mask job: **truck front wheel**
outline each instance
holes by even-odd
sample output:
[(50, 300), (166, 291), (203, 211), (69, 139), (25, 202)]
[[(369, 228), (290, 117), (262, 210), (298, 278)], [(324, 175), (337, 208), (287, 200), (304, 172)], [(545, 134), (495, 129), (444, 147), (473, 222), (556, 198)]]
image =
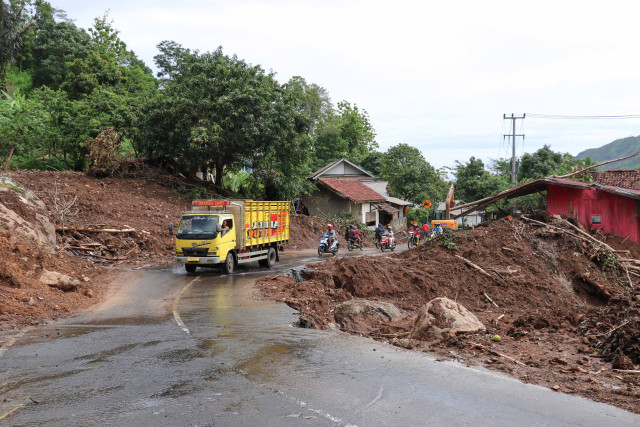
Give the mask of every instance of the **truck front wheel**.
[(225, 262), (224, 267), (225, 274), (231, 274), (234, 272), (235, 268), (235, 260), (232, 252), (228, 252)]

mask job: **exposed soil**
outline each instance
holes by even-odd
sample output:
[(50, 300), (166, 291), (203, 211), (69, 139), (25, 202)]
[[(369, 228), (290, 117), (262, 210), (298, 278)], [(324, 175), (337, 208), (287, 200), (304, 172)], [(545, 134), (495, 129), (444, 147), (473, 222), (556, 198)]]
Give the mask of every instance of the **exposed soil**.
[[(257, 284), (263, 297), (284, 301), (301, 312), (300, 325), (321, 328), (340, 328), (333, 316), (335, 305), (354, 298), (394, 303), (406, 316), (392, 323), (359, 323), (351, 332), (411, 349), (503, 371), (522, 380), (640, 412), (640, 375), (619, 370), (635, 370), (640, 363), (640, 290), (636, 291), (634, 270), (629, 277), (607, 255), (595, 250), (593, 245), (550, 228), (516, 220), (503, 219), (482, 227), (437, 238), (413, 250), (359, 258), (333, 258), (310, 266), (297, 278), (271, 275)], [(47, 205), (45, 214), (59, 229), (55, 236), (55, 247), (36, 244), (17, 231), (0, 230), (0, 330), (16, 329), (44, 322), (88, 308), (107, 293), (107, 284), (117, 269), (172, 263), (174, 241), (167, 228), (169, 222), (177, 223), (181, 212), (189, 207), (190, 199), (177, 194), (171, 177), (158, 174), (132, 178), (95, 179), (80, 173), (12, 171), (9, 176), (34, 193)], [(462, 304), (483, 322), (487, 331), (453, 337), (439, 342), (427, 342), (409, 338), (417, 310), (433, 298), (445, 296)], [(290, 250), (315, 248), (327, 222), (322, 220), (293, 214)], [(22, 218), (41, 226), (40, 214), (21, 205), (19, 196), (0, 192), (0, 204), (8, 207)], [(640, 259), (640, 245), (607, 235), (607, 243), (626, 252), (623, 257)], [(46, 271), (68, 275), (74, 286), (48, 286), (39, 280)], [(64, 214), (65, 231), (61, 231), (62, 203), (74, 200), (77, 207)], [(106, 228), (127, 232), (94, 232), (86, 230)], [(464, 258), (487, 272), (482, 274), (459, 257)], [(342, 244), (345, 229), (336, 229)], [(7, 223), (0, 213), (0, 229)], [(496, 334), (502, 338), (497, 342), (490, 339)]]
[[(592, 245), (551, 228), (516, 219), (502, 219), (476, 229), (447, 234), (409, 251), (378, 256), (339, 258), (308, 266), (298, 277), (280, 276), (267, 277), (258, 284), (262, 297), (282, 301), (300, 311), (300, 326), (320, 328), (337, 328), (395, 345), (505, 372), (524, 381), (548, 387), (560, 392), (577, 394), (640, 413), (640, 374), (613, 370), (634, 370), (640, 363), (640, 291), (630, 286), (627, 275), (610, 263), (602, 253), (596, 253)], [(453, 299), (475, 314), (484, 324), (487, 331), (454, 336), (441, 341), (429, 342), (409, 338), (418, 310), (429, 301), (439, 297)], [(347, 329), (336, 322), (333, 315), (336, 305), (351, 299), (362, 299), (393, 303), (406, 314), (404, 318), (394, 322), (358, 322), (358, 329)], [(629, 252), (624, 257), (640, 258), (640, 245), (609, 236), (606, 243)], [(486, 275), (459, 257), (483, 269)], [(497, 334), (501, 341), (492, 341)]]
[[(172, 262), (173, 240), (166, 227), (170, 221), (176, 223), (181, 213), (188, 205), (188, 201), (169, 189), (161, 176), (156, 177), (129, 179), (120, 178), (96, 179), (81, 173), (20, 171), (5, 174), (38, 196), (46, 205), (46, 213), (50, 222), (59, 227), (94, 229), (134, 229), (127, 233), (101, 233), (68, 231), (56, 233), (56, 248), (50, 248), (36, 244), (18, 233), (6, 231), (0, 233), (0, 330), (14, 329), (37, 324), (82, 310), (97, 302), (104, 292), (111, 273), (102, 267), (129, 267)], [(39, 221), (33, 211), (19, 202), (16, 192), (1, 193), (1, 203), (35, 226)], [(39, 279), (45, 270), (64, 274), (80, 285), (62, 289), (41, 283)], [(64, 201), (72, 205), (62, 220)]]
[[(174, 249), (174, 237), (168, 233), (168, 222), (178, 223), (181, 213), (190, 207), (191, 199), (178, 193), (172, 176), (150, 171), (135, 178), (94, 178), (82, 173), (60, 172), (20, 171), (4, 174), (36, 194), (46, 205), (45, 215), (58, 229), (55, 249), (38, 245), (16, 232), (2, 231), (3, 217), (0, 212), (0, 331), (20, 328), (65, 316), (80, 311), (97, 302), (103, 295), (110, 276), (110, 270), (101, 267), (130, 268), (173, 263)], [(313, 249), (326, 225), (322, 220), (301, 215), (292, 215), (292, 239), (287, 249)], [(19, 192), (3, 191), (0, 195), (0, 203), (35, 226), (39, 221), (34, 210), (21, 203)], [(75, 289), (65, 291), (42, 283), (38, 280), (45, 270), (61, 273), (80, 283)], [(92, 229), (134, 230), (124, 233), (74, 231)], [(63, 217), (63, 207), (73, 202), (73, 206)], [(66, 231), (59, 230), (63, 224)]]

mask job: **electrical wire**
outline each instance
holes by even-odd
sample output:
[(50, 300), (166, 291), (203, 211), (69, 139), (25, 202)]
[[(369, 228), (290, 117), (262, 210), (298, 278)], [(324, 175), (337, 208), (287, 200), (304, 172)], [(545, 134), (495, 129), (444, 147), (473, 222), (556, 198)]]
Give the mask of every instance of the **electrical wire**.
[(527, 113), (526, 116), (528, 118), (549, 119), (562, 120), (617, 120), (636, 119), (640, 119), (640, 115), (631, 114), (629, 115), (591, 115), (593, 116), (585, 115), (578, 115), (574, 116), (570, 115), (553, 115), (543, 114)]

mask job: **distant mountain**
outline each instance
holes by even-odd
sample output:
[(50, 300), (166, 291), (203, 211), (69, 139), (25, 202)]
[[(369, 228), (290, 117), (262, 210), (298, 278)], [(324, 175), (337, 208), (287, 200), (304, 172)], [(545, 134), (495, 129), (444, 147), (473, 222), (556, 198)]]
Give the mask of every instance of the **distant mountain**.
[[(583, 159), (588, 157), (593, 161), (597, 163), (627, 156), (635, 153), (640, 152), (640, 136), (636, 136), (616, 140), (599, 148), (588, 149), (578, 154), (575, 159)], [(640, 164), (640, 155), (626, 160), (605, 165), (601, 169), (607, 170), (636, 169)]]

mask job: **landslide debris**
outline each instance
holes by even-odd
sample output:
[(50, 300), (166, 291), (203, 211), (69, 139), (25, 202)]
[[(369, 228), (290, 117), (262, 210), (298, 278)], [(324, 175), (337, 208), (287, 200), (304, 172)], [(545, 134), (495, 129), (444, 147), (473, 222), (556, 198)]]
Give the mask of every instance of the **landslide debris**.
[[(577, 393), (592, 399), (614, 404), (640, 413), (640, 374), (614, 370), (621, 366), (635, 370), (640, 363), (640, 290), (636, 289), (638, 279), (633, 270), (623, 267), (622, 258), (640, 259), (639, 245), (611, 236), (606, 236), (606, 244), (598, 244), (562, 220), (541, 215), (533, 221), (524, 218), (502, 219), (474, 229), (447, 233), (412, 250), (380, 256), (337, 258), (310, 265), (296, 279), (288, 276), (270, 276), (257, 283), (263, 298), (283, 301), (300, 312), (301, 324), (317, 328), (338, 328), (399, 346), (504, 371), (526, 382), (532, 382), (566, 393)], [(411, 333), (421, 309), (432, 300), (445, 297), (460, 304), (476, 316), (486, 329), (477, 332), (453, 334), (442, 339), (415, 339), (421, 335)], [(337, 307), (355, 299), (394, 304), (405, 316), (382, 323), (379, 316), (368, 322), (365, 316), (344, 326), (335, 316)]]

